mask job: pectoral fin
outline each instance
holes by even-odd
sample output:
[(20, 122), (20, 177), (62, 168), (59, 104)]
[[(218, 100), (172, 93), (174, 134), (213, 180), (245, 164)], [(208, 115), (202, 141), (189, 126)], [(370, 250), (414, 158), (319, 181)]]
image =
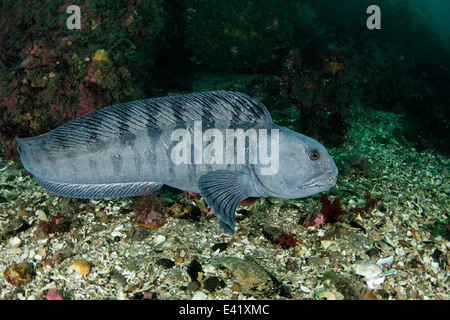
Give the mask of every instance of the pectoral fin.
[(244, 174), (225, 170), (217, 170), (208, 173), (199, 178), (198, 184), (201, 194), (212, 208), (215, 214), (218, 218), (218, 224), (220, 229), (225, 233), (233, 236), (235, 232), (235, 212), (236, 208), (241, 201), (246, 199), (250, 196), (249, 191), (249, 187), (251, 184), (250, 177)]

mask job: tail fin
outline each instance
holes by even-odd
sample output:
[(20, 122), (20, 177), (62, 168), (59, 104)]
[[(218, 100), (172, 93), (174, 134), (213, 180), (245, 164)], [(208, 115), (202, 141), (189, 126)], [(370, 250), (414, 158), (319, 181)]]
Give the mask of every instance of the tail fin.
[(31, 146), (27, 143), (27, 139), (16, 138), (16, 140), (18, 147), (20, 157), (22, 164), (25, 169), (31, 173), (33, 173), (33, 169), (32, 162), (30, 158), (31, 150)]

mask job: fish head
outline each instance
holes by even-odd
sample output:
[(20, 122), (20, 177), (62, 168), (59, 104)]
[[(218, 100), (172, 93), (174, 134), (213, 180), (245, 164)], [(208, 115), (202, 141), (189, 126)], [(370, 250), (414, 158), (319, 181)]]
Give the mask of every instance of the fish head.
[(264, 185), (264, 189), (269, 191), (270, 195), (282, 198), (301, 198), (322, 192), (332, 187), (336, 184), (338, 171), (337, 167), (333, 159), (322, 144), (315, 140), (309, 137), (283, 127), (279, 127), (279, 160), (277, 172), (271, 175), (259, 176), (259, 181)]

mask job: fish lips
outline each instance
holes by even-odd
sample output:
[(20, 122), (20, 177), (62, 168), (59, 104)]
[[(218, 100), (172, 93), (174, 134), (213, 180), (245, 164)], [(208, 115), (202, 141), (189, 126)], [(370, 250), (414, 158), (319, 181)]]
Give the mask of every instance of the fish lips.
[(331, 188), (336, 185), (337, 181), (337, 168), (334, 169), (336, 170), (329, 171), (325, 173), (313, 178), (314, 181), (312, 183), (308, 183), (304, 184), (302, 183), (297, 186), (296, 189), (303, 192), (307, 191), (310, 195), (318, 193), (326, 190)]

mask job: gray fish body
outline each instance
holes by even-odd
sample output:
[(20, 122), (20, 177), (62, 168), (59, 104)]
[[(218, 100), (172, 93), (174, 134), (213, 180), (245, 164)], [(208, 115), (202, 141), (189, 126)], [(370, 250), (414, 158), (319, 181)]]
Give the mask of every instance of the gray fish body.
[[(22, 162), (26, 170), (32, 173), (43, 187), (60, 195), (78, 198), (97, 198), (144, 195), (159, 189), (163, 184), (183, 190), (201, 193), (219, 218), (219, 227), (227, 234), (234, 234), (234, 212), (239, 202), (249, 197), (267, 197), (300, 198), (326, 190), (336, 183), (337, 168), (324, 147), (313, 139), (274, 124), (265, 106), (244, 94), (236, 92), (217, 91), (143, 100), (104, 108), (70, 122), (45, 134), (33, 138), (17, 139)], [(312, 151), (320, 155), (318, 159), (311, 160)]]

